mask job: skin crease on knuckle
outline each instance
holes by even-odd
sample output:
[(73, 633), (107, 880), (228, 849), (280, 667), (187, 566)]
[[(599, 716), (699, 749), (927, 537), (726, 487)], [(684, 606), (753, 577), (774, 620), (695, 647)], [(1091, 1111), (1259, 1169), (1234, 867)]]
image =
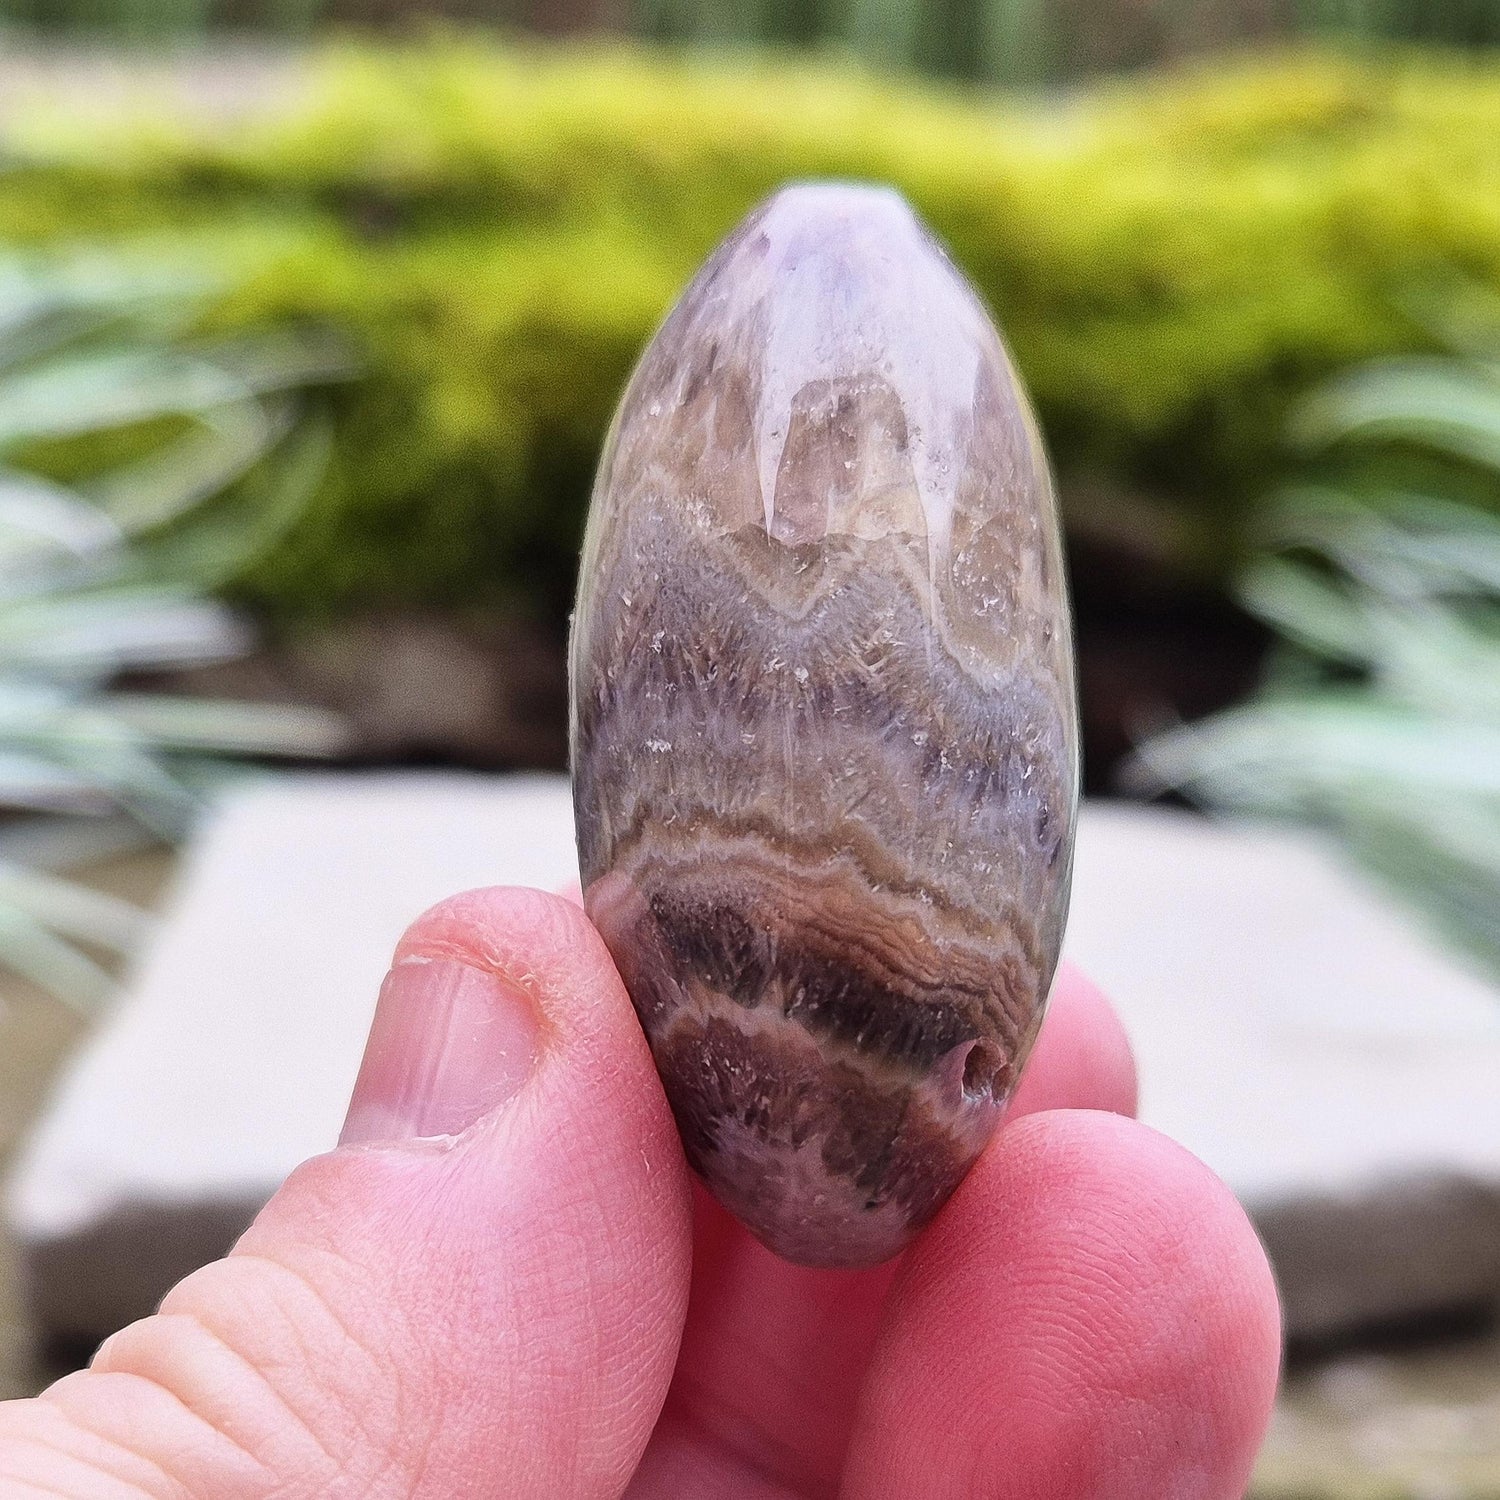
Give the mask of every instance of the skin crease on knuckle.
[(372, 1349), (349, 1334), (346, 1323), (372, 1335), (393, 1325), (390, 1312), (358, 1277), (339, 1278), (339, 1315), (310, 1277), (257, 1255), (236, 1255), (205, 1268), (174, 1288), (161, 1313), (122, 1330), (101, 1346), (90, 1368), (57, 1382), (42, 1397), (0, 1409), (0, 1496), (65, 1493), (89, 1500), (124, 1497), (158, 1500), (235, 1500), (266, 1496), (405, 1495), (414, 1447), (423, 1441), (420, 1402), (405, 1400), (402, 1375), (421, 1367), (412, 1350)]
[(371, 1278), (313, 1246), (286, 1256), (298, 1266), (257, 1254), (239, 1253), (197, 1272), (171, 1292), (158, 1316), (132, 1326), (105, 1343), (82, 1382), (125, 1375), (152, 1383), (258, 1466), (239, 1489), (220, 1488), (216, 1467), (204, 1471), (205, 1493), (324, 1495), (362, 1490), (372, 1495), (400, 1492), (391, 1484), (406, 1467), (406, 1456), (427, 1439), (426, 1400), (413, 1399), (413, 1388), (433, 1361)]
[(137, 1432), (150, 1432), (152, 1447), (164, 1433), (173, 1440), (177, 1452), (168, 1456), (138, 1451), (142, 1445), (110, 1435), (91, 1398), (75, 1411), (70, 1399), (81, 1377), (69, 1376), (41, 1398), (0, 1404), (0, 1495), (6, 1500), (133, 1500), (186, 1500), (204, 1491), (195, 1485), (202, 1460), (213, 1464), (214, 1492), (234, 1497), (248, 1493), (263, 1473), (256, 1461), (210, 1431), (159, 1388), (130, 1377), (111, 1377), (110, 1402), (131, 1412)]

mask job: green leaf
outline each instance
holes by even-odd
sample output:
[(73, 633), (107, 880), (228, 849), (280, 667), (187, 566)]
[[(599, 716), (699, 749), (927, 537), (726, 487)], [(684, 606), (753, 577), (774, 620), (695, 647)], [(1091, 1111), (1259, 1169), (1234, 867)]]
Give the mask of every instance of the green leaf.
[(20, 374), (0, 386), (0, 450), (13, 449), (21, 443), (116, 429), (170, 417), (198, 415), (248, 400), (254, 393), (241, 378), (208, 362), (170, 351), (111, 350), (87, 355)]
[(1282, 700), (1265, 699), (1156, 736), (1137, 748), (1131, 773), (1134, 784), (1180, 789), (1215, 805), (1265, 812), (1319, 812), (1348, 785), (1396, 804), (1411, 797), (1500, 797), (1500, 725), (1436, 718), (1417, 709), (1371, 699), (1355, 690)]
[(79, 490), (97, 510), (129, 534), (136, 535), (173, 523), (238, 480), (289, 430), (295, 415), (291, 405), (238, 402), (204, 415), (199, 425), (131, 464), (82, 483)]
[(180, 589), (123, 586), (91, 592), (38, 595), (0, 610), (0, 671), (47, 672), (61, 679), (97, 679), (128, 668), (161, 667), (227, 659), (242, 654), (252, 640), (248, 627), (217, 602), (199, 599)]
[(332, 435), (328, 422), (315, 418), (306, 418), (243, 479), (233, 505), (201, 503), (182, 521), (162, 533), (139, 538), (132, 552), (132, 574), (144, 584), (155, 582), (166, 586), (190, 584), (210, 590), (238, 575), (242, 569), (277, 543), (300, 517), (327, 469)]
[(59, 936), (26, 911), (0, 903), (0, 964), (60, 999), (85, 1015), (94, 1013), (113, 990), (115, 984), (109, 973), (72, 943)]
[(20, 471), (0, 469), (0, 576), (19, 567), (64, 555), (81, 559), (118, 546), (122, 539), (121, 528), (107, 515), (76, 492), (37, 476)]
[(0, 259), (0, 449), (26, 454), (29, 444), (155, 423), (166, 433), (128, 466), (65, 484), (15, 466), (0, 467), (0, 807), (68, 814), (43, 838), (36, 817), (0, 829), (0, 962), (82, 1007), (96, 1003), (109, 977), (78, 945), (123, 950), (140, 938), (145, 918), (125, 904), (16, 862), (77, 858), (119, 846), (121, 814), (154, 837), (179, 838), (232, 765), (214, 755), (324, 755), (343, 744), (344, 721), (319, 709), (107, 692), (108, 682), (126, 668), (157, 669), (240, 654), (253, 640), (247, 624), (204, 592), (283, 532), (303, 506), (327, 459), (326, 424), (303, 424), (292, 392), (348, 373), (343, 346), (300, 330), (189, 344), (181, 336), (194, 310), (188, 287), (170, 278), (131, 278), (97, 266), (67, 275)]
[(1267, 558), (1250, 565), (1240, 583), (1239, 594), (1246, 607), (1297, 644), (1325, 656), (1352, 662), (1368, 662), (1374, 646), (1368, 613), (1345, 587), (1303, 566), (1278, 558)]
[(1496, 973), (1500, 973), (1500, 805), (1465, 803), (1449, 806), (1407, 804), (1370, 807), (1353, 803), (1340, 820), (1346, 838), (1359, 861), (1426, 914), (1433, 924)]
[(70, 880), (0, 862), (0, 907), (24, 913), (62, 937), (121, 954), (134, 951), (156, 924), (150, 914), (130, 902)]
[(1371, 365), (1325, 388), (1303, 406), (1293, 426), (1293, 436), (1310, 447), (1350, 441), (1406, 441), (1492, 468), (1500, 468), (1500, 376), (1492, 366), (1438, 359), (1409, 359)]
[(115, 693), (103, 700), (103, 706), (113, 719), (153, 745), (172, 750), (214, 751), (252, 755), (277, 754), (316, 758), (334, 754), (348, 746), (349, 724), (338, 714), (315, 707)]

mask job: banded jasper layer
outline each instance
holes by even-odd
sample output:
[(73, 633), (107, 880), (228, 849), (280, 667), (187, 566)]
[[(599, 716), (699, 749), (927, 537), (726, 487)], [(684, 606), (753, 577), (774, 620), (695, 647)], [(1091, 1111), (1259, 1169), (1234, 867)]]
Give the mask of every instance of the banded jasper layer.
[(692, 1163), (719, 1198), (776, 1252), (826, 1267), (873, 1264), (899, 1251), (950, 1195), (991, 1134), (1038, 1028), (1065, 921), (1076, 798), (1076, 722), (1065, 587), (1051, 482), (1031, 414), (1000, 340), (973, 292), (897, 195), (878, 188), (815, 183), (785, 189), (752, 214), (703, 268), (647, 349), (623, 399), (599, 474), (585, 546), (572, 656), (575, 802), (586, 906), (616, 959), (644, 1026)]

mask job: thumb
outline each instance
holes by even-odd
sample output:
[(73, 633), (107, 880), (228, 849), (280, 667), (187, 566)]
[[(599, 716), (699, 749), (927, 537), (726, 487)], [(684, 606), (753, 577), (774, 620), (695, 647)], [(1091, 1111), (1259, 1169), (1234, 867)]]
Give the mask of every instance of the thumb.
[(157, 1313), (109, 1339), (87, 1370), (0, 1414), (0, 1489), (8, 1496), (181, 1497), (593, 1497), (621, 1493), (664, 1401), (686, 1307), (690, 1236), (687, 1173), (646, 1046), (604, 945), (576, 905), (532, 891), (487, 890), (456, 897), (425, 914), (403, 938), (384, 987), (340, 1148), (296, 1171), (229, 1256), (179, 1283)]

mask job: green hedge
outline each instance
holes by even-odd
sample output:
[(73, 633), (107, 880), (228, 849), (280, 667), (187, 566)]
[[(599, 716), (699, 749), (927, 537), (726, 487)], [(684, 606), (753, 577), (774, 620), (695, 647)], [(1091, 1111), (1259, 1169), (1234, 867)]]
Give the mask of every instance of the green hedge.
[(941, 232), (995, 308), (1032, 390), (1083, 527), (1145, 526), (1185, 564), (1221, 565), (1272, 474), (1288, 401), (1333, 367), (1425, 341), (1400, 307), (1413, 289), (1453, 270), (1500, 287), (1500, 67), (1443, 57), (1289, 58), (1144, 78), (1031, 106), (783, 61), (697, 62), (634, 50), (546, 50), (451, 38), (401, 50), (346, 44), (291, 67), (281, 103), (246, 120), (78, 107), (11, 113), (0, 192), (0, 239), (35, 245), (136, 241), (147, 255), (202, 257), (230, 278), (214, 321), (235, 326), (291, 316), (332, 320), (364, 349), (366, 375), (336, 395), (336, 456), (328, 481), (296, 534), (245, 581), (256, 598), (290, 610), (374, 600), (486, 600), (518, 589), (553, 605), (564, 597), (596, 447), (635, 353), (693, 266), (748, 206), (786, 177), (832, 174), (894, 181)]

